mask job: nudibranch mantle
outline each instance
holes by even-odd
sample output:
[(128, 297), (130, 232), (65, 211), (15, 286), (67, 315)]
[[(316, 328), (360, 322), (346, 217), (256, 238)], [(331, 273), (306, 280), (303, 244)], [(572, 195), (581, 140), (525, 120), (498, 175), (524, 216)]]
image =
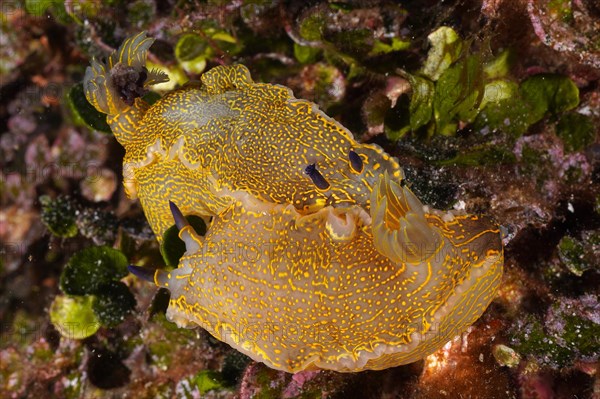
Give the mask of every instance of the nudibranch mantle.
[[(167, 201), (175, 201), (184, 213), (211, 216), (218, 214), (234, 201), (224, 192), (245, 192), (265, 202), (294, 205), (301, 213), (310, 213), (329, 205), (336, 207), (358, 204), (368, 210), (370, 194), (378, 176), (386, 171), (399, 181), (404, 177), (398, 162), (375, 145), (356, 142), (349, 131), (333, 119), (324, 114), (314, 103), (294, 97), (290, 89), (283, 86), (253, 82), (247, 69), (244, 65), (219, 66), (201, 75), (201, 82), (191, 82), (167, 94), (151, 106), (138, 97), (130, 106), (112, 85), (115, 66), (125, 64), (129, 66), (116, 69), (137, 68), (142, 76), (145, 69), (139, 62), (145, 57), (152, 40), (141, 33), (129, 39), (110, 57), (107, 66), (94, 60), (86, 72), (84, 83), (86, 97), (95, 107), (108, 115), (107, 119), (116, 138), (125, 148), (124, 168), (125, 185), (130, 196), (139, 198), (151, 226), (158, 239), (172, 223)], [(317, 186), (305, 172), (307, 165), (315, 164), (319, 174), (327, 183), (327, 188)], [(161, 76), (151, 72), (143, 87), (161, 80)], [(357, 155), (362, 170), (356, 171)]]
[[(171, 291), (167, 317), (182, 327), (201, 326), (217, 338), (270, 367), (290, 372), (321, 368), (347, 372), (386, 368), (416, 361), (432, 353), (479, 318), (494, 297), (502, 275), (503, 253), (499, 230), (486, 217), (438, 211), (423, 205), (403, 182), (403, 172), (396, 160), (377, 146), (355, 142), (352, 134), (309, 102), (294, 98), (289, 88), (253, 82), (246, 68), (240, 65), (216, 67), (205, 73), (199, 81), (170, 92), (150, 107), (139, 97), (149, 85), (165, 78), (142, 65), (152, 41), (142, 33), (125, 41), (105, 65), (94, 61), (86, 73), (84, 84), (88, 101), (105, 114), (118, 141), (125, 147), (124, 180), (130, 195), (137, 195), (158, 238), (175, 221), (187, 249), (177, 268), (170, 272), (159, 270), (154, 273), (154, 283)], [(183, 213), (213, 217), (207, 235), (201, 237), (186, 223)], [(150, 273), (132, 265), (131, 270), (146, 278)]]
[[(418, 232), (425, 235), (438, 234), (437, 244), (415, 247), (405, 257), (407, 261), (395, 261), (378, 250), (374, 244), (374, 225), (383, 221), (365, 214), (357, 205), (344, 210), (327, 206), (310, 215), (302, 215), (291, 205), (252, 205), (238, 201), (213, 221), (210, 230), (201, 238), (188, 226), (181, 228), (180, 235), (188, 247), (177, 269), (170, 272), (158, 271), (155, 275), (155, 284), (170, 289), (171, 297), (167, 317), (182, 327), (198, 325), (249, 356), (274, 368), (290, 372), (322, 368), (345, 372), (386, 368), (416, 361), (433, 352), (473, 323), (490, 303), (500, 282), (502, 266), (502, 250), (497, 229), (488, 221), (476, 216), (437, 212), (421, 216), (432, 232)], [(395, 218), (412, 211), (408, 209), (389, 208), (386, 203), (408, 203), (409, 190), (401, 187), (384, 175), (376, 188), (382, 194), (371, 211), (372, 215), (383, 209), (383, 213)], [(475, 236), (462, 234), (475, 226), (480, 228)]]

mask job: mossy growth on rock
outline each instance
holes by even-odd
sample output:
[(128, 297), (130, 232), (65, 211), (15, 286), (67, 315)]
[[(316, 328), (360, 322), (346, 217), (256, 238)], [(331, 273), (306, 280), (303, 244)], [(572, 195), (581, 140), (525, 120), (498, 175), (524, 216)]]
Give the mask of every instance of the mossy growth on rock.
[(511, 339), (511, 346), (517, 350), (520, 354), (534, 358), (540, 365), (555, 368), (571, 367), (576, 361), (597, 362), (600, 355), (600, 306), (597, 295), (586, 295), (576, 299), (562, 298), (549, 308), (543, 320), (529, 314), (520, 319), (509, 332)]

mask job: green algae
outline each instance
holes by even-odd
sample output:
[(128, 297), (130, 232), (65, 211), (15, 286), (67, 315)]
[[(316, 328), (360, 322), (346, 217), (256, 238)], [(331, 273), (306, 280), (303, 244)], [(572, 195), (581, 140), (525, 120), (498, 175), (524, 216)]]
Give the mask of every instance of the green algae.
[(414, 75), (408, 74), (406, 76), (412, 88), (412, 92), (409, 110), (410, 116), (410, 128), (412, 131), (416, 131), (421, 127), (427, 124), (431, 118), (433, 110), (433, 102), (435, 87), (433, 82), (425, 78)]
[[(136, 305), (135, 298), (126, 285), (118, 280), (128, 275), (127, 264), (127, 259), (122, 252), (106, 246), (84, 248), (70, 258), (62, 272), (59, 283), (59, 288), (68, 296), (56, 297), (62, 299), (54, 301), (57, 320), (69, 319), (68, 311), (76, 312), (72, 317), (85, 317), (92, 318), (89, 313), (93, 314), (93, 322), (97, 324), (97, 328), (78, 334), (67, 333), (69, 338), (81, 339), (94, 334), (100, 326), (114, 327), (122, 322), (132, 312)], [(66, 331), (59, 329), (64, 336)]]
[(94, 130), (109, 134), (113, 134), (106, 120), (106, 115), (99, 112), (90, 104), (85, 96), (82, 82), (72, 86), (67, 95), (67, 100), (74, 124), (78, 126), (84, 126)]
[(4, 329), (9, 325), (0, 324), (0, 342), (9, 341), (22, 349), (31, 346), (33, 341), (38, 337), (38, 333), (39, 325), (37, 320), (29, 314), (23, 310), (17, 310), (14, 315), (14, 317), (10, 324), (9, 330)]
[(584, 248), (581, 242), (571, 237), (565, 236), (559, 241), (558, 250), (559, 257), (564, 265), (574, 274), (578, 276), (582, 275), (584, 271), (588, 270), (590, 266), (584, 258)]
[(450, 165), (473, 166), (489, 165), (508, 164), (512, 164), (516, 163), (516, 157), (512, 152), (500, 147), (492, 145), (483, 145), (470, 148), (468, 151), (458, 154), (452, 158), (436, 162), (439, 165)]
[[(361, 4), (347, 4), (343, 6), (339, 4), (328, 3), (313, 6), (302, 13), (297, 24), (297, 34), (292, 37), (296, 45), (294, 52), (297, 59), (302, 63), (315, 62), (322, 53), (322, 59), (328, 64), (346, 72), (345, 77), (347, 81), (358, 80), (365, 76), (370, 76), (370, 71), (382, 69), (383, 64), (376, 62), (369, 62), (370, 59), (384, 58), (391, 54), (407, 51), (411, 45), (411, 41), (395, 32), (391, 34), (382, 34), (355, 22), (361, 19), (361, 11), (365, 10)], [(398, 17), (406, 13), (399, 5), (387, 4), (381, 7), (382, 14), (389, 14)], [(382, 29), (391, 29), (387, 24), (392, 24), (393, 18), (383, 18)], [(337, 29), (338, 24), (343, 27)], [(388, 59), (393, 60), (393, 56)]]
[(24, 0), (24, 10), (29, 14), (33, 16), (39, 17), (43, 16), (46, 12), (50, 12), (57, 17), (66, 15), (64, 4), (62, 1), (52, 0)]
[(386, 126), (387, 137), (395, 141), (410, 131), (417, 132), (421, 129), (426, 132), (426, 137), (438, 134), (451, 136), (455, 134), (459, 123), (472, 123), (487, 104), (494, 104), (511, 97), (511, 83), (497, 78), (503, 77), (508, 69), (508, 53), (504, 52), (494, 59), (485, 58), (481, 53), (471, 52), (469, 43), (465, 44), (455, 31), (448, 27), (442, 27), (428, 36), (432, 45), (422, 68), (414, 73), (400, 71), (401, 75), (408, 80), (412, 88), (409, 107), (400, 111), (409, 113), (409, 123), (394, 127)]
[(433, 98), (433, 114), (435, 122), (435, 129), (437, 133), (444, 135), (454, 135), (456, 131), (457, 121), (470, 122), (474, 119), (478, 112), (478, 104), (482, 101), (484, 89), (483, 68), (480, 57), (475, 55), (471, 55), (461, 60), (446, 70), (439, 78)]
[(574, 112), (563, 114), (556, 126), (556, 133), (563, 142), (565, 150), (569, 152), (581, 151), (593, 143), (595, 142), (596, 136), (595, 128), (590, 117)]
[(600, 270), (598, 262), (598, 257), (600, 254), (600, 231), (589, 231), (582, 234), (582, 239), (578, 239), (570, 236), (564, 236), (560, 241), (558, 245), (558, 255), (563, 265), (572, 273), (577, 276), (581, 276), (588, 270)]
[(496, 79), (505, 77), (510, 73), (510, 68), (514, 62), (514, 52), (509, 49), (505, 49), (507, 50), (502, 51), (499, 55), (490, 61), (486, 62), (484, 68), (484, 72), (488, 78), (492, 79)]
[(223, 383), (221, 375), (217, 372), (212, 370), (203, 370), (194, 376), (192, 380), (194, 384), (198, 389), (201, 394), (205, 394), (212, 390), (223, 389)]
[(270, 369), (266, 367), (260, 367), (257, 372), (255, 378), (256, 382), (260, 389), (255, 397), (257, 399), (270, 399), (281, 398), (284, 386), (278, 377), (276, 370)]
[(555, 74), (540, 74), (528, 77), (518, 85), (509, 75), (513, 59), (511, 50), (505, 50), (493, 58), (483, 51), (476, 52), (471, 50), (472, 42), (463, 42), (456, 32), (448, 27), (442, 27), (429, 35), (431, 47), (422, 68), (415, 72), (400, 71), (401, 75), (408, 80), (412, 88), (410, 104), (398, 112), (410, 114), (409, 122), (386, 124), (385, 131), (389, 139), (397, 140), (409, 132), (425, 131), (428, 139), (434, 134), (454, 136), (460, 125), (470, 125), (476, 131), (503, 131), (515, 138), (524, 134), (530, 126), (550, 115), (554, 121), (564, 118), (563, 122), (558, 123), (557, 130), (565, 142), (566, 148), (571, 151), (580, 149), (593, 142), (591, 121), (578, 114), (564, 114), (579, 105), (579, 89), (568, 77)]
[(596, 358), (600, 352), (600, 325), (579, 315), (566, 307), (562, 308), (560, 304), (553, 306), (545, 324), (532, 315), (527, 315), (522, 325), (512, 331), (512, 346), (521, 354), (532, 357), (541, 365), (556, 368), (572, 366), (576, 361)]
[(576, 107), (579, 103), (579, 90), (572, 80), (565, 76), (553, 74), (539, 74), (528, 78), (521, 83), (519, 87), (519, 92), (525, 103), (529, 105), (528, 113), (530, 125), (542, 119), (548, 113), (555, 115), (568, 111)]
[(550, 0), (547, 5), (548, 11), (553, 17), (553, 19), (559, 19), (563, 22), (568, 23), (573, 21), (573, 11), (572, 6), (570, 0)]
[(69, 374), (67, 374), (64, 378), (65, 383), (63, 393), (66, 399), (76, 399), (80, 398), (83, 393), (84, 387), (84, 383), (82, 374), (78, 371), (74, 371)]
[(124, 321), (125, 317), (132, 313), (136, 305), (136, 301), (129, 289), (123, 282), (117, 281), (110, 281), (99, 286), (94, 297), (92, 308), (102, 325), (109, 327), (114, 327)]
[(524, 144), (521, 153), (521, 159), (519, 164), (519, 168), (522, 173), (530, 175), (534, 177), (536, 182), (536, 186), (540, 188), (544, 182), (549, 178), (548, 164), (548, 156), (547, 152), (543, 151), (528, 144)]
[(180, 37), (175, 47), (175, 56), (186, 72), (199, 74), (206, 68), (206, 60), (208, 57), (207, 50), (209, 47), (207, 41), (198, 35), (189, 33), (191, 34), (185, 34)]
[(173, 346), (171, 343), (163, 341), (155, 341), (147, 344), (147, 346), (152, 363), (157, 367), (162, 370), (166, 370), (172, 364), (173, 360)]
[(520, 363), (521, 357), (514, 349), (510, 347), (505, 345), (500, 344), (496, 345), (492, 348), (492, 353), (497, 362), (502, 366), (506, 366), (511, 368), (515, 367)]
[(458, 60), (462, 52), (463, 46), (463, 41), (459, 36), (452, 28), (443, 26), (428, 35), (428, 39), (431, 44), (431, 47), (428, 53), (427, 58), (420, 72), (424, 76), (433, 81), (438, 80), (441, 76), (454, 62)]
[(317, 59), (321, 52), (321, 49), (316, 47), (304, 46), (294, 43), (294, 56), (299, 62), (303, 64), (307, 64), (314, 63)]
[(410, 47), (411, 42), (407, 40), (403, 40), (394, 36), (389, 44), (380, 40), (375, 40), (373, 44), (372, 49), (370, 54), (373, 55), (386, 54), (399, 51), (408, 50)]
[(78, 252), (70, 258), (61, 275), (60, 282), (60, 287), (63, 292), (70, 295), (80, 295), (97, 294), (102, 285), (127, 276), (127, 258), (119, 251), (106, 246), (90, 247)]
[(99, 320), (92, 308), (92, 304), (94, 299), (92, 296), (71, 296), (59, 295), (54, 300), (49, 311), (51, 322), (61, 335), (70, 339), (81, 339), (86, 338), (96, 333), (101, 325)]
[(318, 41), (322, 39), (324, 28), (325, 28), (326, 20), (322, 13), (316, 12), (310, 15), (302, 20), (300, 24), (299, 29), (300, 36), (306, 40), (311, 41)]
[(41, 218), (43, 223), (53, 235), (63, 238), (74, 238), (78, 233), (87, 238), (91, 238), (95, 244), (109, 244), (114, 242), (119, 222), (117, 218), (113, 212), (92, 207), (82, 206), (79, 202), (68, 196), (61, 195), (53, 199), (48, 196), (44, 195), (39, 197), (39, 201), (41, 205)]
[[(163, 236), (163, 240), (160, 247), (160, 250), (166, 265), (170, 267), (177, 267), (179, 260), (186, 250), (185, 243), (179, 237), (179, 231), (175, 225), (173, 225), (164, 232)], [(186, 218), (188, 222), (198, 234), (202, 236), (206, 233), (207, 227), (203, 219), (195, 215), (188, 215)]]
[(527, 111), (527, 105), (518, 94), (511, 98), (501, 100), (496, 103), (488, 103), (477, 116), (473, 125), (476, 130), (490, 129), (495, 132), (499, 131), (507, 133), (513, 137), (518, 137), (526, 133), (532, 123)]
[(345, 88), (345, 84), (343, 77), (338, 68), (324, 63), (318, 62), (320, 63), (313, 64), (309, 70), (311, 75), (314, 80), (314, 85), (312, 89), (313, 96), (312, 101), (316, 102), (322, 109), (330, 109), (342, 98)]
[(177, 398), (187, 398), (192, 399), (198, 397), (198, 394), (203, 395), (200, 397), (208, 397), (210, 391), (217, 391), (225, 389), (222, 385), (221, 378), (219, 373), (211, 370), (203, 370), (194, 375), (182, 379), (178, 384), (177, 391)]
[(119, 223), (116, 215), (112, 212), (100, 209), (88, 208), (84, 208), (78, 213), (76, 223), (79, 233), (84, 237), (92, 239), (95, 244), (111, 244), (115, 241), (117, 228)]
[(128, 16), (129, 22), (135, 25), (146, 26), (155, 18), (155, 3), (145, 0), (136, 0), (127, 2)]
[(53, 200), (49, 196), (44, 195), (38, 198), (42, 207), (41, 212), (41, 220), (51, 233), (58, 237), (67, 238), (76, 236), (78, 231), (76, 224), (77, 212), (77, 208), (73, 203), (70, 197), (66, 196), (59, 196)]
[(212, 58), (219, 54), (224, 53), (230, 56), (238, 54), (243, 49), (243, 44), (236, 38), (225, 30), (220, 29), (210, 21), (204, 21), (197, 33), (186, 33), (179, 37), (174, 50), (176, 59), (184, 70), (191, 74), (199, 74), (203, 72), (207, 64), (207, 60)]

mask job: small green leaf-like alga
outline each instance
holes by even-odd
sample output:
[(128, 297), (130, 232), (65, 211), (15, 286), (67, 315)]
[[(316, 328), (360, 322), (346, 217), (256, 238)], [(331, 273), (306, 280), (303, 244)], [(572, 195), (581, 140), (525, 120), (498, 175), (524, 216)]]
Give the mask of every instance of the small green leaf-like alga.
[(127, 267), (127, 258), (119, 251), (106, 246), (99, 247), (89, 247), (77, 253), (70, 258), (61, 275), (60, 282), (60, 287), (63, 292), (70, 295), (81, 295), (96, 294), (100, 285), (123, 278), (128, 274)]

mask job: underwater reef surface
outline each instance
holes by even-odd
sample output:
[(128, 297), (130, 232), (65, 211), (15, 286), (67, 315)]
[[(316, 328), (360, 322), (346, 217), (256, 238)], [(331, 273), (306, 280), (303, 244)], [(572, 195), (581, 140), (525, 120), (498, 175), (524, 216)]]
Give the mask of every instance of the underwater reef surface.
[[(22, 1), (0, 4), (0, 397), (106, 398), (120, 396), (147, 398), (600, 398), (600, 7), (592, 0), (548, 0), (292, 2), (258, 1)], [(505, 250), (504, 274), (498, 295), (480, 319), (441, 349), (419, 362), (386, 370), (344, 374), (330, 371), (309, 371), (291, 375), (253, 361), (199, 329), (179, 329), (164, 317), (169, 294), (128, 274), (126, 265), (175, 266), (181, 249), (171, 230), (160, 248), (137, 201), (128, 199), (123, 189), (122, 150), (102, 116), (84, 99), (82, 80), (91, 58), (104, 59), (127, 37), (144, 30), (155, 39), (147, 67), (165, 72), (171, 79), (144, 96), (147, 102), (218, 65), (245, 64), (256, 81), (282, 84), (292, 89), (296, 97), (312, 101), (351, 131), (358, 141), (376, 143), (400, 161), (411, 189), (425, 203), (440, 209), (459, 209), (492, 217), (502, 227)], [(203, 220), (189, 221), (199, 230), (205, 229)]]

